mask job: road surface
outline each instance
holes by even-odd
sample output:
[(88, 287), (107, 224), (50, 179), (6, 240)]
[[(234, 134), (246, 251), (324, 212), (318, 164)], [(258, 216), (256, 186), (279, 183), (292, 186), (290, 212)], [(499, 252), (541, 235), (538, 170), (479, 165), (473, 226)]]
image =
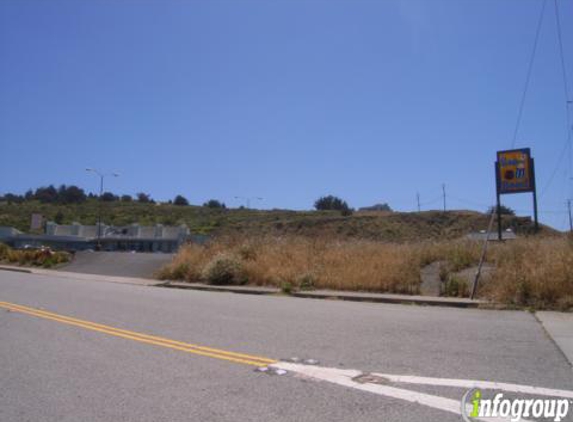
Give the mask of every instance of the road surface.
[[(450, 379), (509, 383), (516, 397), (527, 393), (529, 387), (542, 387), (568, 394), (573, 390), (573, 373), (567, 360), (531, 312), (464, 310), (446, 308), (343, 302), (179, 290), (0, 271), (0, 421), (233, 421), (301, 421), (324, 422), (347, 421), (461, 421), (461, 417), (443, 407), (450, 403), (457, 403), (468, 388), (451, 384)], [(359, 384), (343, 376), (356, 373), (374, 373), (414, 377), (415, 384), (388, 379), (380, 385), (373, 383)], [(284, 375), (277, 375), (276, 369), (287, 364), (273, 362), (294, 357), (317, 360), (318, 365), (295, 365)], [(272, 371), (260, 372), (256, 368), (270, 364)]]
[(152, 278), (155, 272), (172, 260), (174, 254), (160, 253), (142, 253), (120, 252), (103, 252), (84, 251), (77, 252), (71, 262), (61, 267), (62, 271), (71, 272), (115, 276), (131, 277)]

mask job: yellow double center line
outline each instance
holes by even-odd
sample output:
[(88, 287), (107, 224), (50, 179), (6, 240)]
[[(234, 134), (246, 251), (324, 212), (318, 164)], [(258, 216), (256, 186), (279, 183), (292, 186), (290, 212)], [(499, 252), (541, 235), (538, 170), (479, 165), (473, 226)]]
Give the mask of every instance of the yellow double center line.
[(0, 302), (0, 307), (8, 310), (38, 317), (78, 327), (144, 343), (168, 348), (198, 355), (249, 365), (260, 367), (278, 362), (275, 360), (263, 357), (239, 353), (177, 341), (161, 337), (136, 332), (117, 328), (92, 322), (66, 316), (20, 305), (6, 302)]

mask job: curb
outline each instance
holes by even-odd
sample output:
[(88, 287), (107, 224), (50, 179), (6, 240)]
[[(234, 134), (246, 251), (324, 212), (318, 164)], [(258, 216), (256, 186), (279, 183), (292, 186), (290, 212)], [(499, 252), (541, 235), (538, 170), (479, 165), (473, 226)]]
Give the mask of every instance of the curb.
[[(298, 298), (348, 301), (374, 303), (405, 304), (427, 306), (436, 306), (460, 308), (476, 308), (489, 302), (464, 299), (411, 296), (404, 295), (356, 293), (332, 292), (310, 292), (294, 292), (284, 296), (290, 296)], [(214, 286), (202, 284), (196, 284), (176, 282), (167, 282), (154, 287), (159, 287), (176, 289), (231, 293), (257, 295), (278, 295), (283, 293), (278, 289), (268, 288), (239, 287), (227, 286)]]
[(216, 292), (223, 292), (256, 295), (276, 295), (281, 293), (279, 289), (265, 288), (235, 287), (229, 286), (216, 286), (201, 284), (195, 284), (171, 282), (165, 282), (167, 283), (157, 284), (153, 287), (160, 287), (176, 289), (205, 291)]
[(302, 298), (339, 300), (359, 302), (402, 304), (428, 306), (436, 306), (462, 308), (476, 308), (486, 303), (481, 301), (463, 300), (459, 300), (455, 299), (434, 297), (422, 298), (415, 296), (411, 297), (400, 295), (394, 296), (390, 294), (386, 294), (379, 296), (369, 296), (357, 294), (348, 295), (337, 293), (330, 294), (328, 293), (301, 292), (293, 292), (291, 296)]
[[(52, 270), (45, 270), (22, 268), (7, 266), (0, 266), (0, 271), (8, 271), (33, 274), (44, 275), (54, 271), (54, 275), (67, 278), (80, 278), (84, 280), (93, 280), (156, 287), (175, 289), (231, 293), (253, 295), (279, 295), (310, 299), (333, 300), (358, 302), (373, 303), (401, 304), (427, 306), (437, 306), (457, 308), (477, 308), (490, 303), (485, 301), (440, 297), (408, 296), (409, 295), (389, 294), (363, 293), (332, 291), (299, 291), (288, 294), (283, 293), (280, 289), (264, 287), (232, 286), (216, 286), (198, 283), (166, 282), (151, 284), (149, 279), (134, 279), (119, 277), (100, 276), (88, 274), (59, 272)], [(145, 283), (137, 283), (133, 280), (145, 281)]]
[(10, 267), (0, 266), (0, 270), (3, 271), (7, 271), (24, 273), (28, 273), (30, 274), (34, 272), (30, 269), (24, 268)]

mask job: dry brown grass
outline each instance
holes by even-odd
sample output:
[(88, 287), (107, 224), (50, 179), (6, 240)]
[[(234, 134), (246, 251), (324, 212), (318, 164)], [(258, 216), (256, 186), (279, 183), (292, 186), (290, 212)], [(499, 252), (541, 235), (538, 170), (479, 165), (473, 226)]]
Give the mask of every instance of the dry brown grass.
[[(395, 244), (361, 240), (326, 240), (299, 236), (265, 237), (256, 238), (222, 238), (203, 246), (191, 244), (181, 249), (172, 262), (160, 271), (159, 278), (185, 280), (191, 282), (210, 282), (208, 274), (216, 261), (232, 262), (231, 282), (282, 287), (284, 290), (308, 288), (417, 294), (420, 286), (420, 268), (435, 261), (443, 261), (445, 270), (451, 274), (477, 264), (483, 244), (469, 241), (427, 242)], [(480, 289), (479, 295), (507, 305), (545, 309), (573, 309), (573, 240), (561, 238), (527, 238), (490, 246), (488, 261), (496, 267), (492, 276)]]
[(493, 247), (491, 260), (496, 266), (491, 280), (482, 288), (482, 295), (500, 303), (539, 309), (555, 309), (566, 310), (573, 309), (573, 240), (564, 238), (541, 239), (528, 238)]
[(464, 242), (401, 244), (391, 244), (360, 240), (348, 240), (344, 241), (315, 239), (297, 236), (280, 237), (265, 237), (240, 240), (233, 238), (220, 239), (205, 246), (189, 245), (181, 249), (171, 264), (162, 269), (158, 276), (163, 279), (184, 279), (191, 282), (204, 281), (204, 268), (219, 255), (232, 256), (240, 264), (241, 270), (240, 280), (253, 285), (271, 285), (280, 287), (307, 288), (403, 293), (416, 294), (420, 289), (420, 267), (437, 260), (446, 260), (453, 271), (473, 265), (479, 259), (479, 245), (472, 242)]
[(45, 268), (50, 268), (54, 266), (68, 262), (71, 258), (71, 254), (64, 252), (54, 252), (48, 249), (16, 250), (11, 248), (4, 244), (0, 244), (0, 263), (17, 264), (21, 266), (41, 266)]

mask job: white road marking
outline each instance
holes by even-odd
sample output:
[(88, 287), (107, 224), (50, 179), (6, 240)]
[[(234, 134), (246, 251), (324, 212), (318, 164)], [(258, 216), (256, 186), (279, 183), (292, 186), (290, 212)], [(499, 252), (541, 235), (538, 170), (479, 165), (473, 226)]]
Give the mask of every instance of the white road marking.
[(539, 387), (515, 384), (484, 381), (456, 379), (437, 378), (410, 376), (403, 376), (377, 373), (373, 373), (373, 375), (385, 378), (393, 382), (402, 383), (452, 387), (466, 388), (469, 389), (476, 388), (490, 390), (499, 390), (539, 396), (545, 396), (567, 398), (573, 399), (573, 391), (552, 389)]
[[(279, 362), (269, 366), (276, 369), (281, 369), (313, 379), (328, 382), (342, 386), (422, 405), (461, 416), (461, 400), (455, 400), (443, 397), (380, 384), (368, 383), (359, 383), (353, 379), (363, 374), (360, 370), (343, 369), (304, 365), (287, 362)], [(466, 388), (476, 388), (500, 390), (528, 394), (561, 397), (573, 397), (573, 391), (548, 389), (522, 385), (480, 381), (390, 375), (386, 374), (370, 374), (372, 375), (387, 378), (390, 382)], [(508, 422), (512, 419), (494, 418), (481, 418), (477, 420), (484, 421)], [(468, 405), (468, 414), (472, 408)], [(528, 421), (522, 418), (523, 422)]]

